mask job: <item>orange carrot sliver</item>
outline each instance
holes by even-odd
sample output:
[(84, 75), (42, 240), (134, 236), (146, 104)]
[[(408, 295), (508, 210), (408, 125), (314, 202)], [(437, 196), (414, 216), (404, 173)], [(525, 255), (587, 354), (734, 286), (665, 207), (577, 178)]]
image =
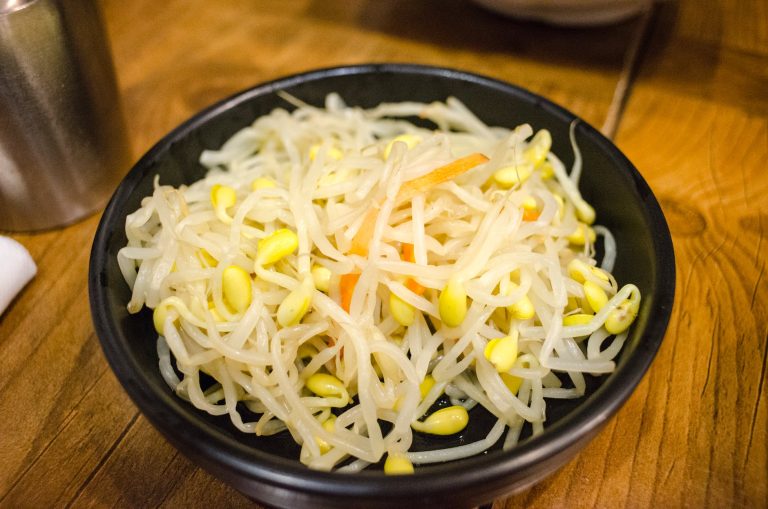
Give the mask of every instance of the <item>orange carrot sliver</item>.
[(524, 209), (523, 214), (523, 218), (522, 216), (523, 221), (533, 221), (537, 220), (540, 215), (540, 213), (538, 210), (534, 210)]
[(487, 157), (480, 153), (474, 153), (459, 159), (440, 167), (422, 176), (406, 182), (401, 187), (397, 196), (398, 201), (411, 199), (418, 194), (427, 190), (437, 185), (455, 178), (473, 168), (488, 161)]
[(347, 312), (349, 312), (353, 293), (358, 280), (359, 280), (360, 274), (343, 274), (340, 279), (340, 296), (342, 308)]
[(362, 256), (367, 256), (368, 252), (368, 246), (372, 238), (376, 220), (377, 218), (377, 208), (371, 208), (368, 211), (360, 228), (351, 241), (350, 253)]
[(405, 283), (405, 286), (414, 293), (418, 295), (423, 295), (427, 289), (412, 278), (408, 278)]
[[(412, 263), (415, 262), (414, 248), (413, 244), (407, 243), (402, 243), (402, 254), (401, 256), (402, 260), (407, 261)], [(407, 278), (405, 282), (405, 286), (410, 290), (418, 295), (423, 295), (426, 290), (427, 289), (412, 278)]]
[[(488, 161), (487, 157), (480, 153), (474, 153), (437, 168), (426, 174), (404, 183), (401, 187), (396, 197), (396, 202), (410, 200), (415, 196), (441, 183), (451, 180), (473, 168)], [(368, 211), (360, 228), (352, 240), (351, 244), (350, 253), (364, 256), (368, 255), (368, 246), (372, 237), (377, 217), (378, 210), (374, 207)]]
[(414, 248), (413, 244), (407, 243), (402, 243), (402, 257), (401, 255), (402, 260), (414, 263), (415, 259), (414, 252)]

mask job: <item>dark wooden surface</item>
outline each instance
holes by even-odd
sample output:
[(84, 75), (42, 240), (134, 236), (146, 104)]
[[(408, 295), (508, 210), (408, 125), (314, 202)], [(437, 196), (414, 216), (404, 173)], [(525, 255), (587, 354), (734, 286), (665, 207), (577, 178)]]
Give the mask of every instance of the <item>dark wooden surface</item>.
[[(670, 327), (657, 359), (637, 391), (601, 434), (566, 467), (531, 490), (495, 502), (494, 507), (768, 507), (768, 401), (765, 382), (768, 347), (768, 288), (766, 281), (768, 191), (768, 4), (763, 0), (686, 0), (663, 3), (650, 20), (643, 38), (642, 17), (598, 30), (561, 29), (500, 18), (465, 1), (416, 0), (150, 1), (102, 1), (135, 156), (140, 155), (169, 130), (202, 107), (257, 82), (317, 67), (375, 61), (400, 61), (459, 67), (516, 83), (557, 101), (594, 125), (616, 132), (615, 141), (637, 166), (659, 198), (672, 230), (677, 259), (678, 290)], [(191, 463), (160, 437), (130, 402), (104, 360), (90, 320), (86, 284), (88, 254), (99, 217), (91, 217), (73, 226), (45, 233), (12, 235), (31, 251), (40, 273), (0, 319), (0, 505), (4, 507), (94, 506), (101, 507), (241, 507), (251, 502)]]

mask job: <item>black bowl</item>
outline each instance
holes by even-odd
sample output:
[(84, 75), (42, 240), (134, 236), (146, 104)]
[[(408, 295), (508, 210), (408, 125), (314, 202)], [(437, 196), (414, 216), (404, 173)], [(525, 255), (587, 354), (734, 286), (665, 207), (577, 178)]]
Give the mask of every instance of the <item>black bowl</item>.
[[(527, 487), (556, 470), (583, 448), (632, 393), (649, 366), (663, 338), (672, 308), (675, 276), (673, 250), (668, 228), (656, 199), (636, 169), (614, 145), (586, 123), (579, 121), (575, 132), (583, 157), (585, 170), (581, 180), (582, 193), (596, 208), (599, 223), (608, 226), (617, 238), (618, 256), (614, 274), (621, 283), (634, 282), (643, 294), (642, 307), (613, 374), (600, 378), (590, 378), (587, 397), (575, 401), (548, 401), (546, 431), (540, 436), (527, 439), (509, 453), (495, 449), (473, 458), (418, 469), (415, 475), (388, 477), (378, 470), (349, 474), (314, 472), (298, 463), (298, 449), (288, 434), (265, 438), (242, 434), (224, 417), (211, 417), (174, 396), (159, 374), (150, 312), (132, 316), (125, 311), (130, 294), (116, 263), (116, 253), (126, 242), (124, 227), (126, 215), (138, 208), (142, 197), (151, 193), (153, 176), (159, 174), (164, 184), (181, 185), (203, 177), (205, 170), (197, 161), (202, 150), (217, 148), (234, 132), (277, 107), (290, 108), (275, 92), (286, 91), (311, 104), (321, 105), (327, 93), (338, 92), (351, 105), (372, 107), (383, 101), (433, 101), (455, 95), (489, 124), (512, 127), (525, 122), (552, 132), (555, 152), (569, 165), (572, 159), (567, 129), (577, 117), (543, 98), (509, 84), (468, 73), (443, 68), (386, 64), (333, 68), (293, 76), (254, 87), (202, 111), (167, 135), (134, 166), (112, 197), (98, 227), (91, 256), (89, 280), (90, 299), (95, 328), (112, 369), (137, 406), (167, 439), (195, 462), (249, 496), (265, 504), (287, 507), (411, 507), (470, 507)], [(458, 440), (471, 441), (485, 434), (492, 421), (482, 409), (475, 409), (467, 432), (460, 437), (423, 440), (416, 445), (424, 448), (444, 446)]]

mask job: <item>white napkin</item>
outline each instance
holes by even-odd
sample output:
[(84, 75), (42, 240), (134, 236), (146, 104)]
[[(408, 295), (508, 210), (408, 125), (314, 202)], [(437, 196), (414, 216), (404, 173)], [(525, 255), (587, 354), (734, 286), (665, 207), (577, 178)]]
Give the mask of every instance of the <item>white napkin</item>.
[(35, 263), (27, 250), (20, 244), (14, 240), (7, 237), (0, 236), (0, 316), (13, 299), (29, 281), (33, 278), (37, 271)]

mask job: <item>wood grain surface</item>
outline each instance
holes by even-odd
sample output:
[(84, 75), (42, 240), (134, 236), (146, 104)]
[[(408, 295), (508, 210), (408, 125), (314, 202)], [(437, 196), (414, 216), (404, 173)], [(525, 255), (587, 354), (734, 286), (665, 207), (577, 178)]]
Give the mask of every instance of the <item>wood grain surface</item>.
[[(766, 377), (768, 346), (768, 287), (766, 280), (768, 201), (768, 4), (763, 0), (684, 0), (658, 5), (644, 33), (637, 19), (598, 29), (566, 29), (504, 19), (462, 0), (248, 0), (204, 1), (103, 0), (102, 4), (135, 156), (140, 155), (168, 131), (201, 108), (255, 83), (318, 67), (376, 61), (412, 62), (458, 67), (516, 83), (551, 98), (599, 128), (615, 112), (617, 144), (637, 166), (658, 197), (671, 228), (676, 253), (678, 289), (670, 327), (652, 368), (633, 396), (599, 436), (562, 470), (532, 489), (494, 503), (494, 508), (609, 507), (768, 507), (768, 403)], [(93, 216), (67, 228), (41, 233), (12, 235), (30, 250), (40, 272), (0, 319), (0, 507), (247, 507), (253, 503), (187, 460), (153, 429), (128, 399), (104, 360), (90, 318), (86, 284), (88, 255), (99, 217)], [(617, 86), (629, 79), (631, 86), (614, 98)], [(634, 58), (626, 58), (635, 40), (641, 44)]]

